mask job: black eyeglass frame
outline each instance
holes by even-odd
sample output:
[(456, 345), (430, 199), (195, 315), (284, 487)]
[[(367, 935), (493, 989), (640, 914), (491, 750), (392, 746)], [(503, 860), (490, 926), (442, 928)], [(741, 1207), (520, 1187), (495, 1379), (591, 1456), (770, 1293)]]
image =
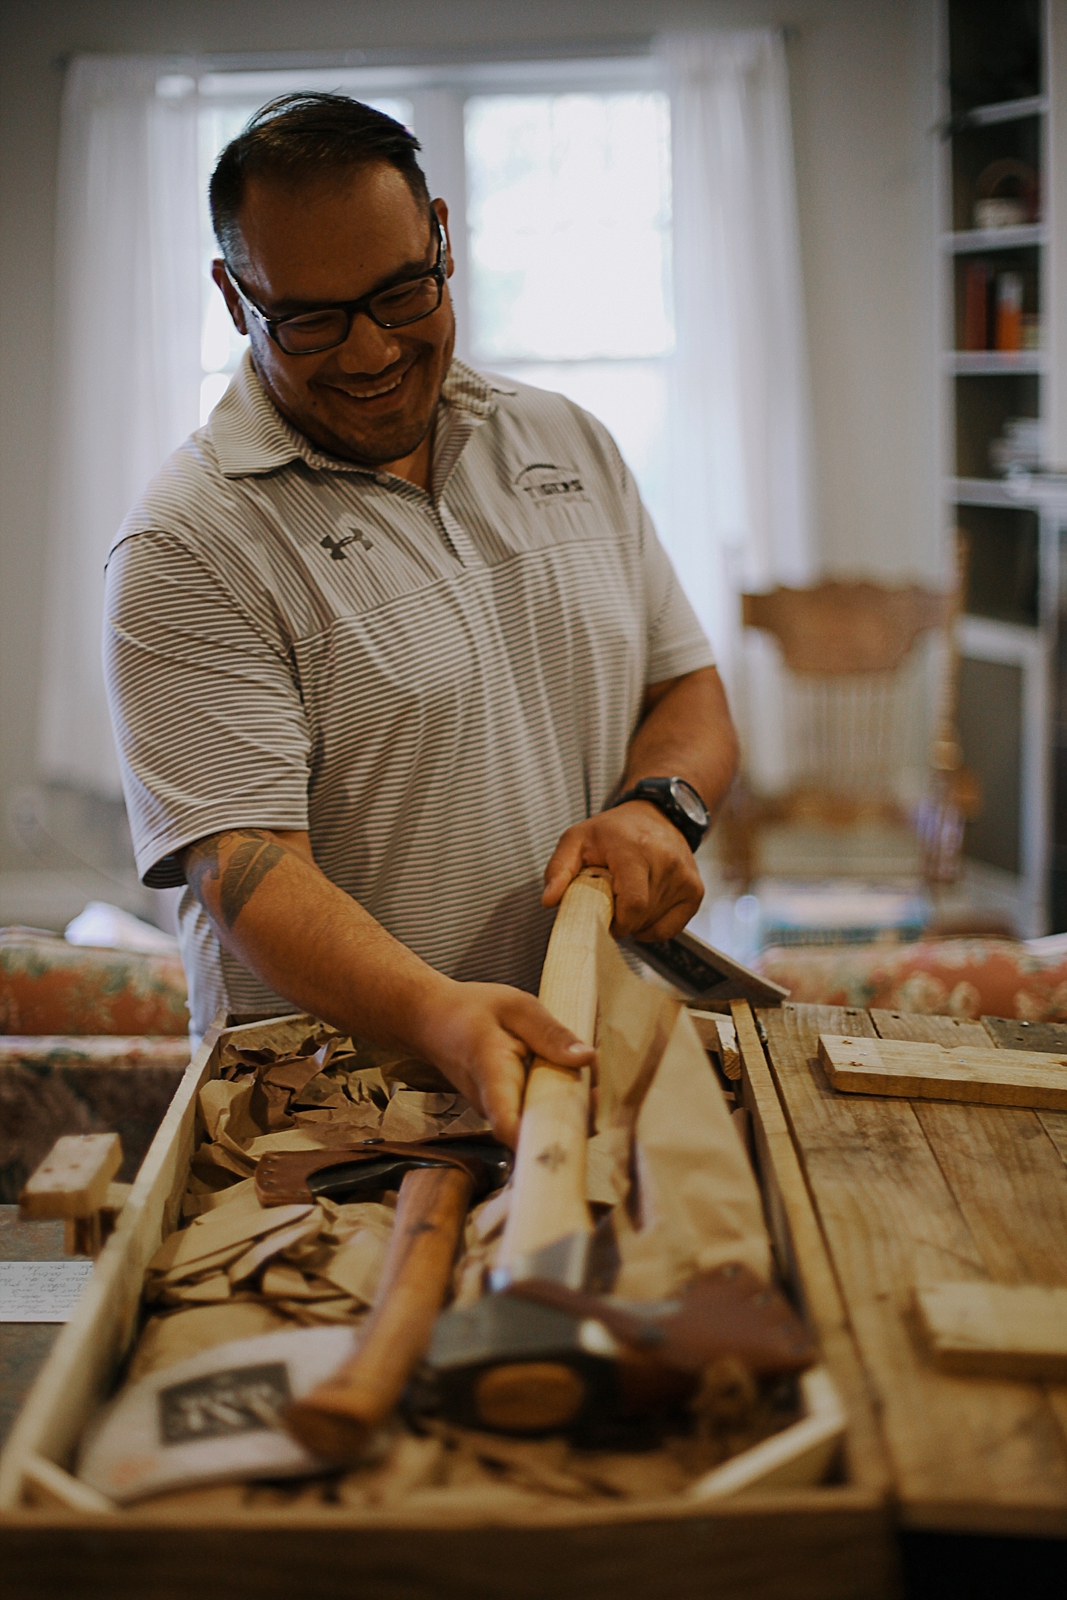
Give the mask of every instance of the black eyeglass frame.
[[(316, 354), (343, 344), (349, 338), (353, 321), (358, 314), (365, 314), (377, 326), (387, 330), (409, 325), (435, 313), (440, 307), (447, 278), (447, 243), (444, 227), (439, 218), (434, 215), (439, 237), (437, 257), (434, 266), (427, 272), (420, 273), (354, 300), (321, 307), (313, 311), (297, 313), (280, 317), (269, 317), (247, 293), (227, 264), (223, 262), (225, 273), (243, 305), (253, 314), (271, 339), (286, 355), (297, 356)], [(332, 312), (341, 312), (347, 318), (343, 334), (325, 344), (298, 351), (288, 350), (281, 342), (276, 331), (286, 324), (297, 321), (306, 316), (316, 316)], [(412, 317), (388, 321), (376, 315), (373, 309), (374, 301), (397, 290), (432, 277), (437, 283), (437, 301), (433, 307)]]

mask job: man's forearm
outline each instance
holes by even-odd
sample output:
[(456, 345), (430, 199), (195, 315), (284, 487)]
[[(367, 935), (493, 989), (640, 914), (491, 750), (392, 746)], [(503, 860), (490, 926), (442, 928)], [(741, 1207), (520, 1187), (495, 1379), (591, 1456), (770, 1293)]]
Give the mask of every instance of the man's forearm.
[(620, 793), (645, 777), (678, 775), (695, 788), (714, 815), (737, 770), (738, 742), (719, 674), (714, 668), (707, 668), (649, 689), (645, 715), (632, 740)]
[(446, 989), (450, 982), (420, 960), (315, 866), (304, 835), (288, 835), (260, 829), (243, 829), (210, 837), (188, 848), (183, 859), (187, 878), (227, 949), (284, 998), (342, 1029), (420, 1053), (426, 1048), (419, 1021), (432, 1006), (437, 991)]

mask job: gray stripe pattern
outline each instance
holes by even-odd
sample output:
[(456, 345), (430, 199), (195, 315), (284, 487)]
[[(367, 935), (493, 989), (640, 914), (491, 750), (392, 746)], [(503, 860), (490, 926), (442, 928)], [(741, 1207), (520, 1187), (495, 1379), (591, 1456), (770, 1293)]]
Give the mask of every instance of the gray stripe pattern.
[[(244, 825), (309, 831), (315, 858), (325, 874), (433, 966), (457, 978), (509, 982), (535, 991), (552, 916), (539, 906), (543, 869), (563, 829), (602, 807), (621, 776), (646, 685), (709, 665), (712, 655), (610, 436), (594, 419), (560, 396), (485, 379), (456, 361), (445, 384), (435, 434), (432, 491), (322, 455), (277, 414), (247, 359), (208, 423), (171, 457), (124, 523), (108, 561), (105, 666), (138, 868), (151, 886), (182, 883), (176, 852), (201, 836)], [(187, 889), (179, 916), (195, 1027), (203, 1028), (221, 1004), (237, 1012), (266, 1013), (284, 1003), (221, 947), (201, 907)]]

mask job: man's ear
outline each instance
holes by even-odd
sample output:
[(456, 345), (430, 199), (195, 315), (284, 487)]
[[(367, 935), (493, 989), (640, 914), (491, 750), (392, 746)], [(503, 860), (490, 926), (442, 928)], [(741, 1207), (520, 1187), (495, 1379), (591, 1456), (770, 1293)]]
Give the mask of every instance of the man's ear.
[(446, 276), (451, 278), (455, 265), (451, 249), (450, 233), (448, 223), (448, 207), (446, 202), (439, 198), (432, 201), (432, 207), (444, 230), (446, 242)]
[(246, 320), (245, 309), (227, 274), (224, 261), (219, 257), (212, 261), (211, 276), (223, 296), (235, 327), (240, 334), (247, 336), (249, 332)]

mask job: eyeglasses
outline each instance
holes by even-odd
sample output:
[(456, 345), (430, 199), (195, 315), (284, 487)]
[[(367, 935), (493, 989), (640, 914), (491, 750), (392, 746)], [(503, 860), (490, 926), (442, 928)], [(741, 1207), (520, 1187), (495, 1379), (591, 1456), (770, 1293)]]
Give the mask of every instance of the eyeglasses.
[(226, 265), (226, 274), (242, 303), (264, 328), (268, 335), (285, 353), (297, 355), (319, 353), (344, 343), (348, 338), (354, 318), (362, 312), (379, 327), (391, 329), (407, 325), (431, 315), (440, 306), (447, 273), (447, 246), (443, 226), (435, 216), (439, 239), (436, 263), (430, 271), (360, 298), (310, 312), (286, 317), (270, 318), (249, 296)]

